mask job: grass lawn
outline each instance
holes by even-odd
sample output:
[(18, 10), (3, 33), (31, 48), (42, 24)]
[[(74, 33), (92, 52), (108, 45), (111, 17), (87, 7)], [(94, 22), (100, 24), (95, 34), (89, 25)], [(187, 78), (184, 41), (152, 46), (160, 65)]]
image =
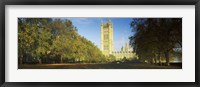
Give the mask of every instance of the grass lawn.
[(26, 64), (18, 65), (18, 69), (182, 69), (182, 64), (167, 66), (163, 66), (148, 64), (132, 64), (128, 63), (130, 64)]

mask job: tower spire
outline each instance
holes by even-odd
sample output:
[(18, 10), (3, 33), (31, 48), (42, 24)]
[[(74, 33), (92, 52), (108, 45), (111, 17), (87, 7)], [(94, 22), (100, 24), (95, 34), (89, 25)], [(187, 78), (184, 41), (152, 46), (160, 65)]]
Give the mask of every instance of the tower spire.
[(101, 25), (103, 25), (103, 20), (101, 18)]
[(111, 23), (111, 21), (112, 20), (108, 19), (108, 23)]

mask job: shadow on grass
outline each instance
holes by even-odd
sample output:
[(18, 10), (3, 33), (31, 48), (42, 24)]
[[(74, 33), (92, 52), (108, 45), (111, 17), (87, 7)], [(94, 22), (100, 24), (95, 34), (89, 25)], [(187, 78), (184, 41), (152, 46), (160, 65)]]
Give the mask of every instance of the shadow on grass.
[(182, 69), (182, 63), (176, 64), (172, 63), (174, 64), (171, 64), (171, 66), (164, 66), (163, 64), (163, 66), (151, 64), (143, 64), (145, 63), (137, 64), (130, 64), (123, 63), (121, 64), (24, 64), (18, 65), (18, 69)]

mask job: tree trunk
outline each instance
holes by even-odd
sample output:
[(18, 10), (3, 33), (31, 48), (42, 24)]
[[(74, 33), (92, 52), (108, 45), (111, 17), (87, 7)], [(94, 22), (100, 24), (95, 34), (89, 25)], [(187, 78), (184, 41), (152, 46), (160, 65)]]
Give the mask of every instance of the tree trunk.
[(154, 64), (154, 58), (150, 58), (153, 60), (151, 60), (151, 64)]
[(160, 53), (158, 57), (159, 61), (159, 65), (163, 66), (162, 65), (162, 58), (161, 60)]
[(162, 60), (160, 56), (159, 59), (159, 65), (162, 66)]
[(61, 55), (60, 59), (61, 57), (61, 63), (63, 63), (63, 60)]
[(155, 58), (155, 64), (157, 64), (157, 58)]
[(42, 64), (42, 59), (39, 59), (39, 64)]
[(20, 64), (24, 63), (23, 62), (22, 60), (24, 59), (21, 57), (20, 58)]
[(171, 65), (170, 64), (169, 57), (169, 53), (168, 49), (165, 53), (166, 63), (167, 66)]

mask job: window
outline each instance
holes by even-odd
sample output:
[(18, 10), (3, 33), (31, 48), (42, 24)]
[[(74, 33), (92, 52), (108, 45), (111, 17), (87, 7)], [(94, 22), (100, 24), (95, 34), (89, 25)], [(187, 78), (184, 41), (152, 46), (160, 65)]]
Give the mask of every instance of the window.
[(107, 45), (104, 45), (104, 50), (108, 50), (109, 49)]
[(109, 39), (109, 35), (108, 34), (104, 34), (104, 40), (105, 40)]

